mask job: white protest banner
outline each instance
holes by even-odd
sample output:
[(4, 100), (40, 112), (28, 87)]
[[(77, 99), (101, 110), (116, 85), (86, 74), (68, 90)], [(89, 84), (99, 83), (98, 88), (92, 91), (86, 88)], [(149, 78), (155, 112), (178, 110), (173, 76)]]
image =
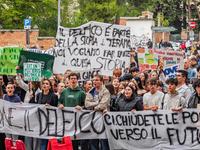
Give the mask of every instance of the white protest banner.
[(48, 139), (54, 137), (63, 137), (64, 135), (68, 135), (73, 137), (77, 139), (89, 139), (106, 138), (105, 132), (105, 128), (103, 123), (103, 117), (101, 113), (88, 111), (81, 111), (77, 112), (72, 108), (59, 109), (55, 107), (48, 106), (36, 104), (29, 104), (11, 103), (0, 99), (0, 132), (2, 132), (19, 135)]
[(158, 55), (158, 58), (163, 58), (164, 62), (164, 67), (167, 67), (172, 66), (178, 64), (179, 64), (179, 66), (180, 68), (178, 69), (183, 69), (184, 61), (183, 62), (184, 56), (183, 52), (170, 50), (166, 49), (162, 49), (160, 50), (156, 49), (155, 48), (154, 53)]
[(24, 80), (27, 81), (41, 81), (41, 63), (24, 63), (23, 66)]
[(63, 73), (69, 68), (74, 71), (77, 70), (91, 70), (95, 69), (100, 70), (102, 75), (112, 75), (112, 71), (116, 68), (120, 68), (124, 69), (130, 65), (130, 31), (129, 27), (117, 25), (95, 22), (93, 21), (76, 28), (69, 28), (59, 27), (57, 33), (56, 42), (56, 46), (53, 51), (55, 58), (54, 69), (54, 73)]
[(176, 77), (176, 73), (179, 67), (179, 65), (172, 65), (174, 66), (166, 67), (165, 67), (163, 71), (165, 75), (166, 78), (175, 78)]
[(153, 150), (160, 149), (172, 149), (170, 150), (179, 149), (192, 150), (196, 149), (200, 149), (200, 111), (196, 109), (189, 109), (191, 110), (186, 110), (182, 112), (163, 111), (152, 112), (154, 111), (137, 111), (133, 113), (131, 112), (109, 112), (104, 115), (104, 123), (106, 128), (106, 132), (111, 150), (129, 150), (133, 149), (141, 150), (145, 150), (149, 149)]
[(122, 112), (107, 112), (103, 117), (102, 113), (87, 111), (75, 111), (74, 108), (64, 108), (63, 110), (53, 107), (36, 104), (29, 104), (11, 103), (0, 99), (0, 132), (33, 137), (40, 138), (44, 138), (48, 139), (54, 137), (62, 137), (65, 135), (69, 135), (77, 139), (97, 139), (108, 138), (110, 149), (114, 150), (130, 150), (134, 148), (138, 150), (157, 149), (185, 149), (189, 150), (200, 149), (200, 110), (196, 109), (186, 109), (181, 112), (176, 112), (160, 110), (155, 112), (151, 111)]

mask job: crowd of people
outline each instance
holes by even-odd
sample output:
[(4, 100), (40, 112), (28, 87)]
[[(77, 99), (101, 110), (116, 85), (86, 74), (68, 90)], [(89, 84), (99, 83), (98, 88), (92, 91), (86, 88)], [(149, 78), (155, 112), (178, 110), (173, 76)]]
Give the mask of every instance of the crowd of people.
[[(181, 111), (185, 108), (200, 108), (200, 74), (199, 57), (193, 55), (185, 59), (184, 64), (184, 69), (176, 71), (176, 78), (166, 78), (163, 71), (162, 63), (159, 64), (157, 70), (151, 70), (140, 72), (136, 64), (131, 64), (131, 67), (127, 69), (125, 74), (120, 68), (114, 69), (112, 77), (108, 76), (96, 74), (92, 78), (85, 81), (81, 84), (79, 84), (79, 75), (67, 69), (64, 75), (54, 75), (48, 79), (44, 79), (40, 82), (24, 81), (22, 75), (18, 73), (15, 77), (5, 76), (6, 75), (0, 76), (0, 98), (13, 103), (35, 103), (49, 105), (57, 107), (61, 109), (65, 107), (74, 107), (78, 110), (82, 110), (84, 109), (98, 111), (105, 113), (108, 111), (142, 111), (149, 110), (156, 111), (159, 109), (164, 110)], [(14, 139), (23, 139), (26, 145), (26, 150), (46, 150), (47, 146), (48, 140), (44, 139), (38, 139), (30, 137), (20, 137), (16, 135), (6, 134), (0, 133), (0, 149), (4, 150), (4, 137), (11, 137)], [(91, 140), (73, 140), (73, 146), (74, 150), (109, 150), (109, 144), (107, 139), (93, 139)], [(15, 68), (19, 70), (19, 67)]]

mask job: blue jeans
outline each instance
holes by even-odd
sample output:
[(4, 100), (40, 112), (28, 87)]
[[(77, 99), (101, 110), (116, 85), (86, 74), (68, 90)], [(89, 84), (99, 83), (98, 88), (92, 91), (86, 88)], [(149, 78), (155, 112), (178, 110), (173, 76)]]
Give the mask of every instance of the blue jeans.
[(93, 139), (89, 140), (89, 142), (90, 150), (109, 150), (109, 146), (108, 141), (107, 139)]
[(101, 150), (110, 150), (109, 147), (108, 139), (100, 139)]
[(41, 150), (47, 150), (47, 148), (48, 140), (46, 139), (41, 139)]

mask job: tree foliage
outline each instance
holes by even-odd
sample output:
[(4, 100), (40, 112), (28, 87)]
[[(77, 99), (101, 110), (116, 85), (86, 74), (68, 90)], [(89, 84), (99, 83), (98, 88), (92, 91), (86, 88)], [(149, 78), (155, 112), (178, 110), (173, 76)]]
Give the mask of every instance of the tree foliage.
[(42, 35), (55, 35), (55, 32), (57, 24), (57, 2), (54, 0), (0, 0), (0, 24), (3, 28), (8, 29), (23, 29), (23, 20), (26, 18), (31, 17), (32, 19), (32, 26), (33, 28), (36, 24), (38, 26)]
[[(74, 27), (78, 26), (89, 21), (97, 21), (109, 23), (114, 23), (119, 17), (126, 16), (140, 16), (142, 11), (148, 10), (153, 12), (155, 21), (157, 20), (158, 12), (162, 13), (162, 26), (174, 26), (179, 31), (187, 26), (186, 21), (186, 13), (187, 9), (186, 4), (186, 0), (61, 0), (61, 25), (69, 27)], [(57, 4), (58, 0), (0, 0), (0, 24), (3, 28), (8, 29), (23, 29), (23, 20), (30, 16), (32, 19), (32, 28), (36, 25), (39, 27), (41, 35), (51, 36), (55, 36), (57, 27)], [(192, 15), (196, 15), (193, 12)]]

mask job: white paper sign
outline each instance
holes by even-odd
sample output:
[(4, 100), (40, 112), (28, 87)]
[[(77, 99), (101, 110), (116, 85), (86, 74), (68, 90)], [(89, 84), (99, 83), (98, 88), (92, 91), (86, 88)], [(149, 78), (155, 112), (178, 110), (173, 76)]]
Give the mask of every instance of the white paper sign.
[(165, 76), (167, 79), (170, 78), (175, 78), (176, 77), (176, 73), (179, 68), (179, 65), (172, 65), (174, 66), (166, 67), (165, 67), (163, 71), (164, 71)]
[(23, 68), (24, 80), (27, 81), (40, 81), (41, 79), (41, 63), (25, 63), (23, 64)]
[(130, 31), (129, 27), (109, 24), (97, 22), (90, 22), (88, 23), (76, 28), (69, 28), (59, 27), (57, 32), (56, 45), (54, 49), (53, 53), (55, 57), (54, 69), (54, 73), (63, 73), (69, 68), (74, 71), (77, 70), (93, 70), (93, 69), (101, 71), (102, 75), (112, 75), (112, 71), (116, 68), (121, 68), (123, 69), (129, 66), (130, 62), (129, 54), (130, 50)]

